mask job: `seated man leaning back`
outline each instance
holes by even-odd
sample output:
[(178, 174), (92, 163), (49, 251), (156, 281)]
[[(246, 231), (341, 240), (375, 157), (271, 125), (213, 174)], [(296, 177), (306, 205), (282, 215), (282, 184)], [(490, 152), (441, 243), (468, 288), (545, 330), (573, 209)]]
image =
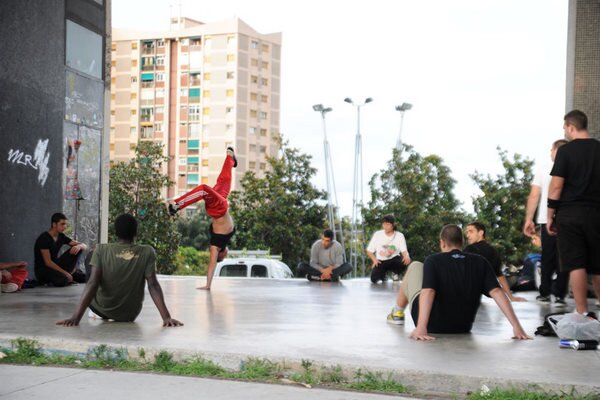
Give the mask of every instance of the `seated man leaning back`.
[(428, 333), (467, 333), (471, 331), (481, 300), (481, 294), (492, 297), (513, 327), (513, 339), (532, 339), (524, 331), (508, 299), (501, 288), (490, 264), (482, 256), (462, 252), (463, 236), (461, 228), (456, 225), (446, 225), (441, 230), (439, 243), (441, 252), (427, 257), (424, 264), (417, 262), (410, 264), (399, 291), (396, 307), (388, 317), (388, 321), (394, 323), (402, 323), (404, 319), (404, 308), (410, 303), (412, 317), (417, 327), (409, 336), (417, 340), (434, 340)]
[(313, 243), (311, 250), (310, 264), (302, 262), (297, 265), (298, 276), (305, 277), (309, 280), (336, 281), (352, 270), (351, 264), (344, 262), (344, 255), (342, 245), (334, 239), (334, 234), (332, 230), (326, 229), (323, 233), (321, 238)]
[(162, 290), (156, 276), (156, 255), (154, 250), (151, 246), (134, 244), (134, 239), (137, 233), (137, 221), (131, 214), (123, 214), (115, 219), (115, 231), (119, 239), (118, 243), (99, 244), (93, 254), (91, 261), (92, 270), (90, 278), (84, 290), (79, 304), (71, 318), (57, 322), (56, 325), (73, 326), (78, 325), (88, 306), (93, 313), (104, 319), (111, 319), (118, 322), (133, 322), (141, 312), (143, 303), (145, 283), (148, 282), (148, 291), (162, 318), (164, 326), (182, 326), (181, 322), (172, 318), (165, 304)]

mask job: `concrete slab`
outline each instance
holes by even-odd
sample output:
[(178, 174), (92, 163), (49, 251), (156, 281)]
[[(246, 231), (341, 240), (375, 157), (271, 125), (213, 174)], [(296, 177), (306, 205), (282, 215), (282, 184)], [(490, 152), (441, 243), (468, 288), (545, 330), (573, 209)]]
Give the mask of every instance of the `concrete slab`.
[[(227, 400), (249, 399), (272, 400), (278, 399), (295, 400), (303, 400), (310, 396), (325, 400), (385, 400), (391, 397), (387, 395), (368, 394), (352, 392), (302, 388), (295, 386), (291, 386), (174, 376), (110, 371), (93, 371), (47, 367), (9, 366), (0, 364), (0, 375), (3, 379), (0, 385), (0, 398), (15, 400), (26, 399), (30, 400), (56, 398), (63, 400), (79, 400), (83, 397), (87, 400), (129, 400), (133, 399), (160, 400), (174, 397), (183, 399), (200, 398)], [(416, 400), (403, 397), (392, 397), (399, 400)]]
[[(482, 385), (507, 387), (540, 384), (549, 389), (569, 390), (574, 386), (579, 392), (599, 391), (600, 352), (560, 349), (556, 338), (537, 337), (534, 341), (511, 341), (512, 329), (492, 300), (484, 297), (472, 335), (439, 335), (436, 341), (428, 343), (411, 341), (407, 336), (414, 326), (409, 318), (405, 327), (386, 324), (386, 316), (394, 301), (399, 285), (390, 283), (376, 287), (366, 280), (351, 280), (340, 283), (324, 283), (299, 280), (215, 279), (212, 292), (199, 291), (195, 288), (204, 284), (204, 278), (160, 277), (171, 314), (186, 324), (180, 328), (162, 328), (159, 316), (148, 295), (143, 311), (135, 323), (115, 323), (84, 319), (79, 328), (66, 328), (53, 325), (56, 320), (69, 317), (82, 292), (82, 285), (65, 288), (38, 288), (0, 297), (0, 341), (20, 336), (35, 337), (50, 348), (85, 352), (89, 346), (102, 343), (130, 348), (133, 354), (138, 346), (147, 349), (167, 349), (178, 354), (201, 353), (227, 367), (236, 368), (246, 356), (265, 357), (298, 365), (303, 358), (324, 364), (339, 364), (349, 371), (357, 367), (393, 372), (402, 382), (419, 390), (463, 393), (478, 389)], [(512, 304), (526, 331), (532, 335), (547, 313), (558, 310), (536, 304), (534, 291), (524, 294), (531, 301)]]

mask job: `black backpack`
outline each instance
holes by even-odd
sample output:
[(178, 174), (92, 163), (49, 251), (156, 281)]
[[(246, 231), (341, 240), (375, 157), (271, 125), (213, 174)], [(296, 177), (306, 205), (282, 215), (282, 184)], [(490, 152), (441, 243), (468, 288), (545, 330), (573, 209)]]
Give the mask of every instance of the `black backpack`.
[[(557, 337), (556, 333), (552, 327), (549, 322), (549, 319), (552, 319), (554, 316), (567, 314), (569, 312), (557, 312), (555, 313), (550, 313), (545, 315), (544, 318), (544, 324), (538, 327), (535, 332), (535, 335)], [(556, 323), (555, 319), (553, 322)]]

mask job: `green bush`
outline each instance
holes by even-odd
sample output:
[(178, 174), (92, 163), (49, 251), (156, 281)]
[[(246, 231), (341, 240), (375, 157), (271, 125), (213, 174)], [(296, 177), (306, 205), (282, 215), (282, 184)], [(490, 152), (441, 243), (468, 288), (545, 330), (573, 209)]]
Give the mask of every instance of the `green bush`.
[(177, 267), (175, 271), (175, 275), (207, 275), (207, 268), (209, 260), (209, 251), (199, 251), (192, 247), (180, 247), (176, 256), (176, 263)]

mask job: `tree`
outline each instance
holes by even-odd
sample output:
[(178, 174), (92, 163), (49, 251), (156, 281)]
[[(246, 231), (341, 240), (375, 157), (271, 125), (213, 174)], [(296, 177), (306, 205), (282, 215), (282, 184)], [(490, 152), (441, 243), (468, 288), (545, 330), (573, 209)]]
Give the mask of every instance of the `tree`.
[(507, 152), (498, 147), (497, 149), (505, 172), (494, 177), (488, 174), (484, 175), (476, 171), (470, 175), (483, 194), (473, 197), (473, 205), (478, 221), (486, 226), (487, 235), (492, 243), (496, 246), (504, 261), (517, 265), (530, 249), (529, 239), (520, 232), (524, 221), (526, 203), (532, 178), (532, 171), (533, 161), (518, 154), (514, 154), (512, 160), (507, 156)]
[(172, 184), (167, 175), (162, 173), (163, 164), (169, 161), (163, 154), (162, 145), (144, 141), (138, 144), (135, 150), (135, 158), (127, 162), (121, 162), (112, 166), (110, 170), (109, 213), (109, 236), (111, 241), (117, 240), (113, 226), (115, 218), (124, 213), (130, 213), (138, 219), (138, 233), (136, 242), (153, 246), (157, 254), (157, 269), (159, 273), (171, 274), (175, 269), (175, 257), (179, 243), (180, 236), (176, 229), (175, 222), (169, 215), (163, 202), (161, 192)]
[(459, 209), (460, 205), (453, 192), (455, 181), (451, 176), (451, 170), (443, 163), (443, 159), (436, 155), (421, 156), (409, 145), (404, 144), (400, 150), (394, 150), (392, 159), (387, 163), (387, 167), (372, 177), (369, 183), (371, 190), (371, 198), (368, 208), (363, 209), (366, 239), (370, 237), (374, 231), (381, 229), (381, 217), (386, 214), (392, 214), (396, 217), (398, 228), (406, 237), (408, 250), (413, 260), (423, 260), (426, 256), (439, 251), (439, 233), (443, 225), (451, 223), (460, 224), (466, 220), (466, 213)]
[(177, 221), (177, 229), (181, 236), (180, 246), (193, 247), (199, 250), (204, 250), (208, 248), (210, 240), (209, 235), (209, 227), (211, 223), (208, 215), (203, 212), (200, 212), (189, 218), (179, 218)]
[(236, 224), (236, 233), (233, 244), (239, 248), (262, 249), (268, 248), (272, 253), (281, 254), (284, 261), (294, 269), (299, 261), (308, 259), (312, 243), (319, 237), (325, 224), (326, 218), (325, 193), (317, 189), (310, 181), (317, 171), (310, 164), (312, 157), (301, 153), (298, 149), (288, 147), (287, 142), (282, 144), (281, 158), (267, 158), (270, 167), (261, 179), (252, 171), (247, 172), (241, 179), (242, 191), (233, 192), (230, 198), (230, 209)]

